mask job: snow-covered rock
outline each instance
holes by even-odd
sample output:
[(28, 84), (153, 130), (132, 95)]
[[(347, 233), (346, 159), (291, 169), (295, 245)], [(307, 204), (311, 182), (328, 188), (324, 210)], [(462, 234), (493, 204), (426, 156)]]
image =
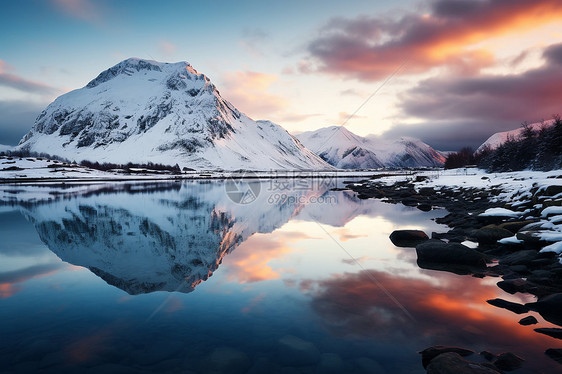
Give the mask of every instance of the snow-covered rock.
[[(520, 128), (512, 130), (501, 132), (496, 133), (489, 137), (483, 144), (479, 146), (476, 152), (479, 152), (487, 148), (494, 150), (504, 143), (509, 139), (517, 140), (521, 138), (524, 130), (522, 126)], [(553, 126), (554, 120), (548, 120), (550, 121), (539, 122), (528, 125), (532, 130), (537, 131), (544, 127), (548, 127)]]
[(331, 167), (311, 152), (279, 125), (266, 121), (255, 121), (239, 111), (230, 103), (221, 97), (220, 93), (205, 75), (197, 72), (188, 62), (167, 63), (131, 58), (121, 62), (100, 74), (84, 87), (60, 96), (39, 115), (32, 129), (20, 142), (16, 149), (52, 154), (80, 162), (84, 160), (103, 162), (124, 163), (130, 162), (141, 163), (151, 162), (200, 169), (223, 169), (227, 170), (244, 169), (262, 170), (277, 169), (330, 169)]
[(404, 137), (394, 141), (385, 140), (374, 137), (360, 137), (342, 126), (332, 126), (295, 135), (304, 145), (330, 164), (343, 169), (357, 169), (391, 167), (437, 167), (442, 166), (445, 160), (444, 156), (418, 139)]

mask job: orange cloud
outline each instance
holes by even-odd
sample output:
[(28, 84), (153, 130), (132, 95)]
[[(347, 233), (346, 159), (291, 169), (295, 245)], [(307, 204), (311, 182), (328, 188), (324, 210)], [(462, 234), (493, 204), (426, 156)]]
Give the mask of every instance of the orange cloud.
[[(532, 346), (532, 351), (541, 355), (551, 342), (530, 329), (517, 324), (517, 320), (521, 317), (502, 309), (489, 306), (485, 300), (506, 296), (503, 292), (493, 284), (485, 284), (479, 279), (448, 274), (431, 272), (432, 277), (437, 278), (438, 284), (425, 280), (396, 276), (383, 272), (371, 270), (352, 274), (348, 273), (318, 282), (318, 287), (311, 288), (312, 307), (322, 318), (328, 329), (337, 335), (369, 337), (390, 337), (398, 335), (430, 337), (432, 341), (459, 341), (474, 340), (474, 334), (479, 334), (490, 348), (512, 346), (520, 349)], [(373, 282), (372, 277), (378, 280), (386, 289), (413, 317), (413, 321)]]
[(322, 31), (322, 35), (308, 45), (309, 55), (305, 60), (313, 59), (316, 63), (316, 70), (368, 80), (378, 80), (391, 74), (401, 63), (408, 61), (407, 67), (400, 73), (408, 74), (425, 72), (435, 67), (444, 66), (467, 73), (473, 73), (493, 63), (493, 56), (489, 51), (469, 49), (481, 42), (495, 37), (524, 32), (562, 19), (562, 2), (555, 0), (498, 0), (462, 1), (440, 0), (431, 2), (429, 14), (409, 13), (398, 19), (361, 17), (354, 19), (333, 19)]
[(250, 283), (280, 278), (279, 270), (274, 270), (269, 263), (274, 260), (283, 257), (295, 250), (288, 244), (304, 239), (308, 239), (311, 237), (299, 232), (281, 232), (283, 231), (270, 234), (256, 234), (250, 237), (235, 250), (226, 257), (223, 262), (227, 266), (223, 269), (227, 274), (227, 278), (231, 281), (235, 281), (241, 283)]
[(226, 99), (230, 101), (243, 112), (250, 116), (258, 118), (267, 118), (273, 114), (280, 111), (289, 105), (288, 101), (280, 96), (268, 92), (272, 84), (277, 81), (278, 75), (247, 71), (236, 71), (227, 73), (223, 77), (222, 90)]

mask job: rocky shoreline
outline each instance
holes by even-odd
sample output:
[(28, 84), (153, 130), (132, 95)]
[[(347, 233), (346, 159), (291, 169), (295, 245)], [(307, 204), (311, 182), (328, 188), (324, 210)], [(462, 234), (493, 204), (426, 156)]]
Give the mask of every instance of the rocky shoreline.
[[(501, 299), (487, 300), (489, 304), (522, 315), (520, 325), (529, 326), (537, 323), (536, 317), (523, 315), (531, 311), (538, 312), (546, 321), (562, 327), (562, 266), (559, 254), (562, 249), (562, 238), (559, 230), (562, 223), (562, 175), (547, 176), (553, 182), (540, 185), (534, 182), (529, 189), (506, 194), (506, 185), (490, 183), (487, 188), (439, 185), (431, 181), (431, 176), (421, 175), (394, 179), (388, 175), (375, 176), (371, 179), (347, 184), (347, 188), (356, 192), (361, 199), (375, 198), (393, 204), (399, 203), (425, 211), (442, 207), (449, 213), (435, 222), (449, 226), (447, 232), (434, 232), (429, 235), (419, 230), (400, 230), (392, 233), (390, 238), (395, 246), (415, 248), (418, 257), (417, 264), (422, 268), (478, 277), (495, 277), (499, 279), (497, 286), (509, 294), (524, 293), (536, 296), (537, 302), (520, 304)], [(421, 351), (423, 364), (428, 373), (498, 373), (518, 369), (524, 360), (512, 353), (507, 352), (496, 356), (488, 352), (481, 352), (478, 362), (470, 361), (462, 357), (475, 353), (465, 348), (435, 346)], [(536, 332), (562, 340), (562, 328), (535, 328)], [(562, 350), (554, 347), (544, 353), (562, 365)], [(482, 181), (490, 180), (490, 176), (482, 175)]]

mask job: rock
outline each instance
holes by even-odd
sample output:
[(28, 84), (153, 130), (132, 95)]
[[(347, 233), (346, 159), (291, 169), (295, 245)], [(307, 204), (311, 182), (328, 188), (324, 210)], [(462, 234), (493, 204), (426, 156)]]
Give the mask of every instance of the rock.
[(526, 265), (512, 265), (508, 267), (510, 268), (509, 269), (516, 273), (523, 274), (531, 273)]
[(562, 193), (562, 185), (552, 185), (545, 188), (545, 189), (541, 191), (541, 194), (544, 196), (554, 196), (560, 193)]
[(418, 230), (395, 230), (390, 234), (390, 239), (393, 244), (398, 247), (415, 247), (416, 245), (428, 240), (429, 239), (425, 232)]
[(488, 361), (494, 361), (492, 360), (496, 359), (496, 355), (495, 355), (490, 352), (486, 351), (482, 351), (481, 353), (480, 351), (480, 355), (486, 359)]
[(435, 194), (435, 190), (433, 188), (429, 187), (424, 187), (419, 190), (419, 194), (423, 196), (431, 196)]
[(521, 250), (506, 256), (502, 257), (499, 262), (502, 265), (528, 265), (529, 263), (537, 258), (537, 251), (533, 250)]
[(498, 357), (494, 362), (494, 366), (501, 370), (506, 371), (511, 371), (520, 368), (524, 360), (520, 357), (510, 352), (505, 353), (501, 353)]
[(416, 246), (418, 261), (432, 263), (443, 263), (468, 265), (484, 269), (486, 268), (486, 260), (483, 254), (470, 248), (458, 243), (447, 243), (437, 240), (429, 240)]
[(314, 365), (318, 363), (321, 356), (319, 350), (312, 343), (291, 335), (287, 335), (279, 340), (278, 355), (280, 363), (285, 366), (301, 366)]
[(425, 349), (419, 352), (422, 356), (422, 364), (425, 369), (431, 361), (433, 359), (439, 355), (445, 353), (452, 352), (460, 355), (461, 356), (468, 356), (474, 354), (474, 351), (463, 348), (450, 346), (443, 346), (437, 345), (439, 346), (433, 346)]
[(558, 328), (537, 328), (533, 331), (558, 339), (562, 339), (562, 329)]
[(545, 352), (546, 355), (560, 364), (562, 364), (562, 349), (557, 349), (549, 348), (551, 349), (547, 349)]
[(528, 230), (526, 231), (521, 231), (517, 232), (516, 237), (518, 239), (524, 241), (525, 244), (530, 245), (537, 247), (543, 246), (546, 242), (543, 241), (540, 236), (542, 231), (540, 230)]
[(536, 324), (538, 323), (537, 319), (533, 316), (528, 316), (523, 318), (519, 321), (520, 326), (521, 325), (526, 326)]
[(521, 314), (525, 313), (529, 311), (529, 308), (525, 305), (520, 304), (507, 301), (502, 299), (496, 298), (497, 299), (487, 300), (487, 304), (488, 303), (491, 305), (509, 310), (517, 314)]
[(236, 349), (229, 347), (218, 347), (210, 354), (200, 361), (201, 372), (214, 374), (223, 373), (233, 374), (238, 373), (246, 373), (251, 365), (251, 361), (245, 353)]
[(526, 304), (529, 308), (537, 312), (546, 320), (557, 325), (562, 326), (562, 293), (556, 293), (544, 297), (540, 299), (534, 303), (530, 303)]
[(459, 354), (452, 352), (444, 353), (434, 358), (427, 367), (427, 374), (500, 374), (500, 372), (482, 364), (469, 361), (462, 358)]
[(514, 234), (516, 234), (519, 230), (528, 225), (532, 223), (536, 222), (536, 220), (526, 220), (524, 221), (508, 222), (498, 225), (498, 227), (504, 229), (508, 230)]
[(425, 212), (428, 212), (432, 210), (432, 205), (423, 203), (417, 206), (418, 209)]
[(479, 244), (495, 244), (498, 240), (509, 237), (513, 236), (512, 232), (506, 229), (495, 226), (487, 226), (477, 230), (472, 231), (472, 236), (477, 240)]
[(318, 364), (316, 373), (321, 374), (338, 374), (344, 372), (345, 370), (343, 361), (339, 355), (334, 353), (324, 353), (321, 357), (320, 363)]
[(519, 278), (515, 279), (504, 280), (497, 283), (497, 286), (506, 292), (511, 294), (515, 294), (517, 292), (525, 292), (526, 290), (527, 285), (527, 281), (523, 279)]

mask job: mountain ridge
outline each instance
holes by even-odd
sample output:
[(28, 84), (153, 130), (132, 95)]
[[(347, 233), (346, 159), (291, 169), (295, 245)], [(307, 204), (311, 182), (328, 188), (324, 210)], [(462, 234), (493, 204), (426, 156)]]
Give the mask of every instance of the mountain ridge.
[(85, 86), (60, 96), (39, 115), (31, 131), (22, 138), (16, 150), (53, 154), (67, 159), (122, 163), (131, 162), (140, 163), (148, 161), (198, 169), (222, 169), (226, 170), (247, 169), (259, 170), (276, 169), (334, 169), (303, 146), (281, 126), (268, 121), (254, 121), (222, 97), (217, 89), (205, 75), (198, 72), (188, 62), (166, 63), (134, 58), (125, 60), (102, 72)]
[(304, 145), (328, 163), (342, 169), (364, 169), (390, 167), (439, 167), (444, 164), (445, 158), (442, 154), (420, 140), (415, 138), (403, 137), (396, 140), (384, 140), (374, 137), (360, 137), (342, 126), (330, 126), (311, 131), (301, 133), (296, 136)]

